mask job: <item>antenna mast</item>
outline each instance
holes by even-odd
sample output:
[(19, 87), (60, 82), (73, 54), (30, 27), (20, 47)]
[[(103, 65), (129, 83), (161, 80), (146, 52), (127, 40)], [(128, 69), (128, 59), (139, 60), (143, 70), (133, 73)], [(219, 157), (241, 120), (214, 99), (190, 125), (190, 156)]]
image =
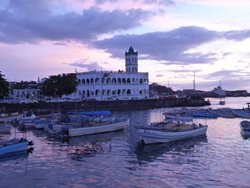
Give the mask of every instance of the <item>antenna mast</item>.
[(194, 92), (196, 89), (195, 76), (195, 71), (194, 73), (193, 86)]

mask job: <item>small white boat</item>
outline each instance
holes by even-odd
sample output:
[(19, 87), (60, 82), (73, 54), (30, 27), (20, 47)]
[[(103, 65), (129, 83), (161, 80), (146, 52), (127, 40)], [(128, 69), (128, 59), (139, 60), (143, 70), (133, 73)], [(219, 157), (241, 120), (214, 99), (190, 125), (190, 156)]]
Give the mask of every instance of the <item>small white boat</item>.
[(0, 118), (4, 118), (8, 117), (8, 114), (2, 113), (0, 114)]
[(173, 123), (161, 122), (157, 124), (151, 124), (147, 127), (143, 127), (137, 128), (139, 135), (144, 142), (146, 144), (163, 143), (181, 140), (184, 139), (191, 138), (203, 135), (205, 135), (207, 130), (207, 125), (195, 124), (179, 124)]
[(97, 123), (89, 126), (85, 126), (77, 128), (70, 128), (68, 129), (69, 135), (69, 137), (79, 136), (86, 135), (102, 133), (116, 131), (125, 129), (129, 124), (129, 119), (115, 119), (115, 120), (111, 122), (107, 122)]
[(250, 121), (241, 121), (240, 125), (241, 129), (241, 133), (243, 137), (250, 137)]

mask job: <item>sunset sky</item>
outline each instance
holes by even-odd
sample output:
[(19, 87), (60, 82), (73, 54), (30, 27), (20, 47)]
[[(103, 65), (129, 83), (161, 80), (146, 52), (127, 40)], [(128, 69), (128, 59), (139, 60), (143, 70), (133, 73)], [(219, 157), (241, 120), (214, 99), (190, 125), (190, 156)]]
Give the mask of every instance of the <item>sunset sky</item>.
[(0, 70), (8, 81), (35, 80), (52, 75), (73, 72), (81, 72), (95, 70), (112, 70), (125, 69), (124, 52), (132, 45), (139, 53), (139, 72), (149, 72), (150, 83), (155, 82), (159, 84), (168, 85), (174, 89), (185, 89), (192, 88), (193, 75), (195, 71), (197, 89), (210, 90), (217, 86), (220, 80), (224, 89), (246, 89), (250, 92), (250, 0), (133, 0), (0, 0)]

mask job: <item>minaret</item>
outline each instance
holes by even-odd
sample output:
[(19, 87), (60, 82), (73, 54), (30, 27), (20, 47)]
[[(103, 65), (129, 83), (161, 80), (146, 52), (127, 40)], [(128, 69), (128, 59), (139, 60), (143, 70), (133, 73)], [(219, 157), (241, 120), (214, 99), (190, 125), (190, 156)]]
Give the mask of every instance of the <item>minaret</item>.
[(136, 50), (135, 52), (132, 46), (131, 46), (128, 51), (129, 52), (125, 52), (125, 58), (126, 72), (131, 73), (137, 73), (138, 71), (138, 53)]

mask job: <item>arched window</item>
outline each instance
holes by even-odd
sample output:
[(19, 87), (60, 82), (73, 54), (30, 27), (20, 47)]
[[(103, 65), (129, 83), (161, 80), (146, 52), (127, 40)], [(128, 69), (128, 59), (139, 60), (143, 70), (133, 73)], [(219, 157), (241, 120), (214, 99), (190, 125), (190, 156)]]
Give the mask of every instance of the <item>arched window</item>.
[(117, 95), (116, 94), (116, 90), (113, 90), (112, 93), (113, 96)]
[(84, 99), (85, 95), (85, 90), (83, 90), (82, 92), (82, 96)]
[(126, 95), (126, 90), (124, 88), (122, 91), (122, 95)]
[(127, 91), (127, 95), (131, 95), (131, 90), (129, 88)]
[(95, 83), (94, 82), (94, 79), (92, 77), (91, 79), (91, 84)]
[(122, 84), (126, 84), (126, 79), (124, 78), (122, 78)]
[(116, 79), (114, 78), (112, 78), (112, 84), (116, 84)]
[(105, 81), (105, 78), (102, 78), (102, 82), (104, 85)]
[(107, 80), (107, 84), (110, 84), (111, 83), (111, 79), (109, 78), (107, 78), (106, 82)]
[(131, 82), (130, 78), (127, 78), (127, 84), (130, 84)]
[(90, 92), (91, 91), (87, 90), (87, 97), (90, 97)]
[(99, 96), (100, 92), (100, 90), (96, 90), (95, 93), (96, 96)]
[(140, 84), (144, 83), (143, 82), (143, 79), (140, 79)]
[(88, 84), (90, 83), (90, 82), (88, 78), (86, 80), (87, 85)]
[(118, 84), (121, 84), (121, 78), (118, 78)]
[(142, 89), (141, 91), (140, 89), (139, 94), (142, 95), (143, 91), (142, 93)]
[(120, 95), (121, 94), (121, 90), (119, 88), (117, 91), (117, 95)]
[(95, 84), (99, 84), (100, 80), (101, 79), (97, 78), (95, 80)]
[(111, 90), (107, 90), (107, 95), (109, 96), (111, 92)]
[(82, 84), (85, 84), (85, 79), (82, 79)]

